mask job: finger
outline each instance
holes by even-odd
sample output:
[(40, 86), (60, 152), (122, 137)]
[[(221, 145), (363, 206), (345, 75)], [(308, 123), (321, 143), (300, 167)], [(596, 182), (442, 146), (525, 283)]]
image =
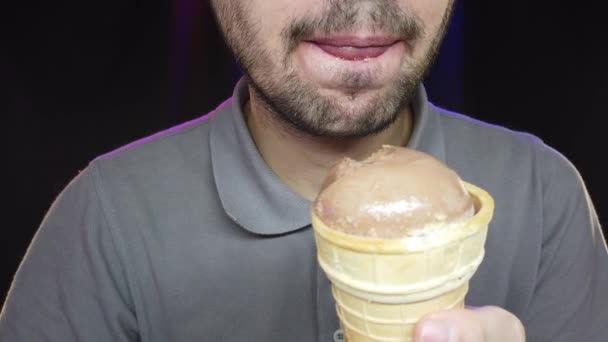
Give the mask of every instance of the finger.
[(525, 335), (524, 328), (520, 320), (507, 311), (501, 308), (493, 306), (480, 307), (482, 308), (452, 310), (444, 311), (432, 314), (422, 319), (416, 327), (416, 342), (511, 342), (525, 342)]

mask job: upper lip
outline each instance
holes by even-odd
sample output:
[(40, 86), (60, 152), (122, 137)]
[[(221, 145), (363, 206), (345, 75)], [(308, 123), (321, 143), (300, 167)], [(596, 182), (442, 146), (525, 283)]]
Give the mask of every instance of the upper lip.
[(388, 35), (366, 35), (344, 34), (331, 34), (333, 35), (311, 37), (311, 38), (304, 40), (306, 41), (318, 44), (342, 47), (360, 47), (358, 48), (389, 46), (402, 39), (397, 37)]

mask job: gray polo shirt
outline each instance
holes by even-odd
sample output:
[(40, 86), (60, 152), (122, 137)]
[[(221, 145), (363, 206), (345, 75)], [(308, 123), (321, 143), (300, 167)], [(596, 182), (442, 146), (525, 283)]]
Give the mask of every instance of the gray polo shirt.
[[(244, 123), (241, 108), (247, 96), (246, 85), (241, 81), (233, 97), (209, 115), (136, 142), (95, 160), (71, 182), (51, 207), (18, 270), (0, 318), (0, 341), (34, 342), (39, 341), (289, 341), (293, 342), (332, 341), (339, 326), (327, 279), (317, 266), (309, 216), (309, 203), (281, 182), (260, 156)], [(496, 210), (486, 245), (487, 255), (472, 281), (466, 301), (469, 306), (498, 305), (516, 314), (526, 325), (529, 341), (608, 341), (608, 256), (598, 220), (579, 174), (567, 160), (533, 136), (490, 125), (432, 106), (422, 88), (414, 104), (415, 128), (408, 146), (434, 155), (455, 169), (465, 180), (487, 189), (495, 198)]]

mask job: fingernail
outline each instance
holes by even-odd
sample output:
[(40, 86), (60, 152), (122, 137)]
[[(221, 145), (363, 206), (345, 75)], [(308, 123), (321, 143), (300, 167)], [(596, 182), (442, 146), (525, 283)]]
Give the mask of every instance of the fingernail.
[(434, 320), (432, 319), (426, 322), (425, 322), (421, 330), (420, 338), (422, 342), (450, 342), (450, 326), (445, 321), (439, 320)]

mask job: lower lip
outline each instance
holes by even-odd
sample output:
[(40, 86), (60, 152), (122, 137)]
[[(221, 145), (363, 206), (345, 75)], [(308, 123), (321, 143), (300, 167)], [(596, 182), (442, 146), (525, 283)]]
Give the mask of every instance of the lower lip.
[(303, 41), (294, 52), (295, 65), (301, 73), (302, 78), (312, 82), (321, 88), (329, 90), (343, 90), (345, 86), (344, 75), (367, 75), (368, 84), (364, 87), (368, 90), (382, 88), (391, 82), (399, 72), (402, 66), (407, 52), (405, 44), (401, 41), (382, 47), (358, 48), (364, 51), (347, 51), (350, 49), (324, 49), (319, 42)]
[(357, 61), (366, 60), (379, 57), (391, 48), (394, 44), (382, 46), (370, 46), (366, 47), (348, 46), (338, 46), (332, 45), (322, 44), (311, 42), (313, 44), (317, 46), (326, 53), (340, 59), (351, 61)]

